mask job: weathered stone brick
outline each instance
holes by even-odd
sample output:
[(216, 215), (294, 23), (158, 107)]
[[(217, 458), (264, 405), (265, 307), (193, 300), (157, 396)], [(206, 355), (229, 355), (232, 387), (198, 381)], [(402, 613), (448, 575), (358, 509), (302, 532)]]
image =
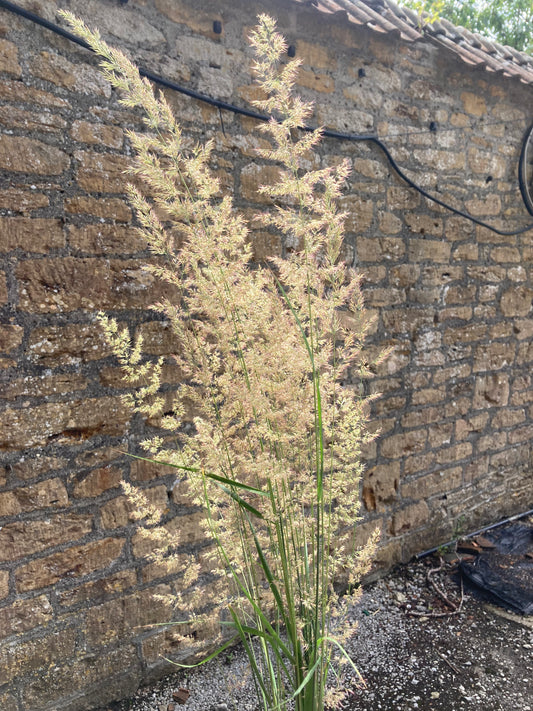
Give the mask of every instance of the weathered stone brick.
[(16, 213), (25, 214), (34, 209), (49, 206), (49, 198), (44, 194), (35, 190), (26, 190), (13, 187), (3, 189), (0, 195), (0, 207)]
[(0, 599), (6, 598), (9, 594), (9, 571), (0, 571)]
[(510, 288), (503, 293), (500, 302), (500, 308), (505, 317), (523, 317), (528, 315), (531, 310), (533, 298), (533, 290), (524, 286), (520, 286)]
[(23, 512), (52, 507), (62, 507), (68, 505), (68, 495), (65, 487), (62, 481), (58, 477), (32, 485), (15, 489), (11, 491), (0, 493), (0, 516), (13, 516)]
[(30, 335), (28, 346), (31, 360), (46, 367), (53, 367), (59, 365), (74, 365), (93, 360), (108, 357), (112, 352), (106, 342), (100, 326), (94, 323), (86, 324), (81, 323), (62, 326), (39, 327), (33, 330)]
[(395, 513), (392, 518), (390, 525), (390, 531), (392, 535), (399, 535), (409, 530), (418, 528), (428, 520), (430, 513), (426, 502), (422, 501), (408, 506)]
[(78, 498), (95, 497), (110, 489), (119, 487), (123, 476), (121, 469), (114, 467), (101, 467), (90, 472), (82, 479), (77, 481), (73, 488), (72, 492), (74, 497)]
[[(163, 527), (175, 538), (176, 544), (183, 545), (190, 545), (197, 544), (205, 540), (204, 526), (202, 525), (205, 520), (205, 514), (203, 511), (176, 516)], [(133, 537), (132, 542), (132, 546), (133, 552), (136, 558), (144, 558), (150, 555), (154, 546), (152, 541), (148, 537), (144, 536), (140, 533), (136, 533)], [(156, 506), (157, 504), (160, 508), (163, 504), (155, 500)]]
[(83, 376), (75, 374), (59, 375), (29, 376), (0, 384), (0, 398), (6, 398), (13, 399), (20, 396), (41, 397), (53, 394), (59, 394), (83, 390), (87, 387), (89, 381)]
[(507, 269), (507, 276), (510, 281), (517, 283), (526, 281), (528, 278), (528, 272), (521, 266), (512, 267)]
[(151, 321), (141, 324), (137, 330), (137, 336), (142, 336), (143, 342), (143, 352), (153, 355), (168, 355), (176, 352), (176, 338), (168, 321)]
[(404, 216), (405, 223), (413, 233), (419, 233), (435, 237), (442, 237), (444, 224), (442, 218), (435, 216), (417, 213), (410, 213), (406, 212)]
[[(133, 254), (146, 249), (146, 243), (131, 226), (109, 224), (100, 224), (96, 225), (86, 225), (82, 227), (69, 226), (69, 244), (76, 250), (93, 254)], [(118, 213), (124, 209), (128, 209), (122, 201), (112, 198), (100, 198), (94, 202), (103, 205), (104, 211), (115, 211), (118, 219)]]
[(34, 58), (31, 64), (32, 71), (35, 75), (60, 87), (86, 95), (93, 95), (105, 97), (111, 97), (111, 86), (96, 68), (84, 63), (72, 63), (61, 55), (47, 51), (43, 51)]
[(22, 71), (18, 59), (18, 48), (14, 43), (4, 39), (0, 39), (0, 71), (20, 77)]
[(180, 0), (156, 0), (156, 7), (158, 11), (174, 22), (185, 25), (194, 31), (217, 40), (220, 36), (213, 33), (213, 22), (216, 20), (222, 22), (222, 16), (215, 7), (211, 12), (206, 12), (200, 7), (191, 8), (187, 3)]
[[(93, 198), (85, 196), (78, 196), (71, 198), (66, 198), (64, 202), (66, 212), (73, 214), (87, 214), (96, 217), (113, 220), (120, 222), (128, 222), (132, 219), (132, 214), (131, 210), (124, 201), (117, 198)], [(120, 232), (120, 228), (110, 225), (90, 225), (83, 228), (76, 228), (71, 226), (69, 234), (75, 237), (77, 232), (83, 235), (87, 233), (100, 234)], [(129, 232), (133, 233), (135, 230), (130, 227)], [(83, 250), (86, 251), (95, 251), (93, 250)]]
[(498, 370), (514, 363), (516, 352), (516, 345), (512, 342), (493, 342), (495, 343), (484, 344), (477, 347), (475, 354), (473, 372), (490, 371)]
[(453, 248), (452, 259), (454, 261), (477, 261), (479, 257), (479, 247), (475, 244), (458, 244)]
[(434, 264), (432, 265), (423, 266), (421, 273), (421, 283), (425, 285), (442, 286), (457, 281), (462, 280), (463, 276), (463, 268), (460, 266), (454, 266), (446, 265), (442, 266)]
[(6, 607), (0, 608), (0, 638), (5, 638), (15, 634), (20, 634), (40, 626), (48, 623), (53, 618), (53, 611), (47, 596), (42, 595), (37, 597), (29, 599), (15, 601), (12, 605)]
[(507, 443), (507, 432), (491, 432), (491, 434), (478, 439), (476, 446), (478, 452), (483, 453), (490, 451), (503, 449)]
[(487, 112), (487, 106), (484, 97), (467, 91), (462, 92), (460, 97), (464, 107), (464, 111), (468, 114), (479, 117), (484, 116)]
[(0, 561), (14, 561), (67, 542), (79, 540), (92, 531), (92, 515), (69, 513), (46, 517), (41, 520), (17, 521), (3, 525), (0, 531)]
[(91, 608), (87, 613), (87, 641), (89, 646), (94, 648), (108, 644), (112, 641), (134, 635), (139, 634), (144, 626), (160, 624), (169, 621), (171, 614), (170, 607), (162, 602), (157, 596), (171, 596), (171, 588), (167, 585), (159, 585), (154, 587), (112, 600)]
[(425, 407), (427, 408), (417, 409), (402, 416), (401, 421), (402, 426), (408, 428), (420, 427), (421, 426), (436, 422), (442, 418), (442, 409), (435, 407)]
[(323, 93), (330, 94), (335, 90), (335, 81), (329, 75), (322, 73), (317, 73), (313, 71), (304, 69), (300, 69), (297, 78), (297, 84), (305, 88)]
[(372, 289), (368, 288), (365, 291), (365, 302), (372, 307), (379, 307), (397, 305), (406, 301), (406, 297), (405, 292), (391, 288), (376, 288)]
[(306, 66), (322, 69), (335, 69), (337, 65), (337, 61), (334, 54), (325, 46), (312, 42), (307, 42), (299, 38), (296, 44), (296, 55), (302, 62)]
[(465, 485), (486, 477), (489, 470), (489, 456), (478, 456), (471, 462), (465, 464), (464, 471), (464, 479)]
[(448, 381), (454, 381), (458, 379), (468, 377), (471, 373), (471, 365), (467, 363), (452, 365), (451, 367), (440, 369), (433, 374), (433, 382), (435, 385), (439, 385)]
[(43, 704), (51, 705), (59, 698), (73, 696), (81, 689), (85, 689), (81, 701), (69, 702), (70, 708), (80, 711), (101, 706), (104, 697), (108, 700), (109, 696), (102, 697), (102, 690), (104, 683), (108, 694), (116, 698), (124, 698), (132, 696), (139, 684), (140, 676), (139, 661), (133, 645), (124, 645), (114, 649), (67, 660), (62, 664), (53, 664), (39, 674), (32, 676), (22, 691), (22, 702), (25, 708), (43, 708)]
[(59, 604), (64, 608), (73, 607), (83, 603), (97, 604), (103, 602), (107, 599), (136, 586), (137, 580), (137, 576), (135, 570), (125, 570), (119, 572), (74, 588), (65, 591), (59, 592), (57, 596)]
[[(365, 231), (372, 225), (374, 217), (374, 201), (370, 199), (366, 199), (358, 195), (345, 195), (339, 201), (339, 208), (347, 213), (345, 221), (345, 227), (348, 232), (354, 232), (358, 234)], [(359, 254), (358, 250), (359, 259), (365, 262), (364, 256)], [(375, 259), (370, 261), (376, 261)]]
[[(356, 249), (359, 262), (380, 262), (383, 260), (399, 261), (404, 255), (406, 250), (404, 241), (400, 238), (391, 238), (373, 237), (369, 238), (359, 237), (356, 240)], [(359, 225), (359, 229), (366, 229), (366, 226)], [(367, 225), (370, 226), (371, 218)]]
[[(126, 526), (133, 521), (132, 514), (135, 509), (134, 504), (125, 496), (121, 495), (116, 497), (103, 505), (100, 511), (100, 524), (103, 530), (111, 530)], [(158, 486), (142, 491), (150, 503), (163, 511), (168, 507), (168, 500), (167, 491), (165, 486)]]
[(392, 212), (387, 212), (380, 215), (379, 220), (379, 227), (382, 232), (388, 235), (396, 234), (401, 231), (402, 227), (402, 222), (400, 218)]
[(494, 179), (501, 179), (507, 174), (507, 163), (504, 157), (491, 152), (482, 151), (472, 146), (468, 151), (468, 162), (469, 166), (474, 173), (492, 177)]
[(384, 179), (388, 173), (382, 162), (375, 160), (356, 157), (353, 161), (353, 167), (355, 172), (373, 180)]
[(61, 403), (48, 403), (31, 408), (7, 409), (0, 413), (0, 449), (22, 449), (39, 445), (43, 446), (53, 439), (65, 442), (79, 441), (98, 434), (118, 435), (124, 433), (129, 415), (119, 397), (103, 397)]
[(496, 247), (491, 250), (490, 255), (492, 260), (498, 263), (519, 263), (521, 259), (520, 251), (514, 247)]
[(447, 329), (444, 334), (444, 344), (448, 345), (459, 344), (466, 342), (478, 341), (484, 339), (488, 331), (486, 324), (482, 323), (475, 323), (460, 327)]
[(416, 161), (421, 164), (431, 166), (431, 171), (453, 171), (465, 169), (465, 154), (448, 150), (441, 150), (431, 148), (427, 149), (414, 149), (413, 154)]
[(97, 124), (82, 120), (78, 120), (73, 123), (70, 132), (73, 139), (84, 143), (102, 145), (116, 149), (122, 148), (124, 139), (124, 133), (122, 129), (116, 126), (111, 126), (103, 124)]
[(438, 320), (440, 324), (451, 320), (458, 320), (467, 321), (471, 320), (474, 312), (471, 306), (455, 306), (439, 310), (438, 315)]
[(0, 351), (8, 353), (18, 347), (22, 342), (24, 334), (24, 329), (22, 326), (14, 325), (9, 325), (0, 325)]
[(482, 409), (498, 406), (499, 407), (507, 405), (509, 396), (509, 380), (507, 375), (499, 373), (497, 374), (491, 374), (484, 376), (477, 376), (475, 384), (474, 409)]
[(124, 193), (128, 182), (127, 171), (131, 166), (131, 160), (122, 155), (96, 152), (89, 151), (77, 151), (74, 155), (78, 162), (77, 177), (78, 186), (90, 192), (105, 193)]
[(400, 333), (412, 333), (424, 326), (433, 325), (434, 315), (432, 309), (419, 308), (410, 308), (406, 309), (393, 309), (387, 310), (382, 313), (382, 318), (385, 328), (393, 334)]
[(384, 503), (391, 502), (396, 496), (398, 488), (400, 475), (400, 466), (399, 462), (390, 462), (392, 463), (381, 465), (377, 465), (365, 471), (362, 496), (367, 510), (381, 509)]
[(527, 339), (529, 340), (533, 338), (533, 319), (515, 319), (513, 322), (513, 333), (514, 337), (520, 341)]
[(451, 252), (451, 245), (445, 242), (435, 240), (415, 239), (409, 239), (409, 245), (408, 249), (409, 259), (414, 262), (428, 261), (435, 262), (445, 263), (449, 261)]
[(119, 538), (107, 538), (84, 545), (74, 546), (44, 558), (40, 558), (18, 567), (15, 573), (16, 587), (18, 592), (24, 592), (50, 586), (62, 579), (79, 577), (107, 567), (121, 556), (125, 541)]
[(17, 108), (11, 105), (0, 106), (0, 120), (7, 128), (14, 129), (23, 130), (28, 133), (32, 132), (57, 134), (63, 132), (68, 124), (60, 115), (45, 110), (41, 111), (30, 111)]
[(62, 660), (74, 658), (75, 652), (77, 632), (75, 626), (47, 635), (43, 637), (25, 642), (13, 643), (4, 646), (0, 650), (0, 684), (8, 684), (18, 677), (41, 669), (45, 669)]
[(28, 104), (37, 104), (55, 108), (69, 108), (70, 104), (66, 99), (56, 96), (52, 93), (28, 86), (22, 81), (5, 79), (0, 84), (0, 98), (15, 103), (22, 102)]
[(469, 213), (474, 216), (481, 216), (498, 215), (501, 211), (501, 197), (495, 193), (494, 194), (488, 195), (483, 199), (476, 199), (476, 198), (465, 201), (465, 205)]
[(381, 452), (382, 456), (393, 459), (404, 457), (423, 450), (426, 448), (427, 436), (427, 430), (421, 429), (390, 436), (386, 438), (381, 439)]
[(426, 405), (438, 403), (445, 401), (446, 397), (446, 390), (443, 388), (423, 388), (412, 392), (412, 405)]
[(469, 442), (462, 442), (436, 451), (436, 461), (440, 464), (449, 463), (466, 459), (472, 455), (472, 444)]
[(399, 264), (401, 265), (389, 267), (389, 280), (392, 285), (398, 287), (404, 287), (411, 286), (416, 283), (420, 275), (420, 268), (418, 265), (404, 264)]
[(533, 425), (527, 425), (527, 426), (516, 428), (509, 432), (509, 442), (512, 446), (522, 442), (531, 442), (533, 438)]
[(69, 168), (70, 161), (66, 153), (53, 146), (31, 138), (1, 134), (0, 139), (0, 169), (17, 172), (44, 175), (59, 175)]
[(35, 458), (25, 455), (18, 461), (8, 466), (15, 480), (21, 480), (25, 481), (39, 477), (46, 473), (53, 473), (65, 467), (67, 460), (62, 458), (43, 456), (39, 452)]
[(490, 456), (490, 465), (491, 469), (502, 469), (509, 471), (509, 467), (515, 467), (529, 463), (530, 457), (530, 448), (529, 444), (524, 444), (526, 445), (509, 447), (500, 452), (495, 453)]
[[(385, 266), (372, 265), (374, 266), (365, 266), (365, 271), (363, 277), (363, 286), (368, 286), (372, 285), (382, 284), (386, 281), (387, 277), (387, 270)], [(403, 297), (403, 292), (401, 292)]]
[[(179, 660), (179, 663), (186, 663), (187, 656), (187, 649), (192, 662), (196, 651), (198, 654), (198, 641), (195, 635), (194, 644), (192, 638), (188, 639), (183, 638), (190, 633), (191, 627), (187, 625), (180, 625), (180, 631), (170, 628), (150, 636), (142, 642), (142, 649), (143, 657), (148, 664), (161, 664), (162, 659), (170, 660)], [(207, 634), (216, 632), (210, 625), (206, 625)], [(205, 632), (202, 628), (201, 633)]]
[(280, 170), (277, 166), (250, 164), (242, 168), (240, 176), (241, 194), (242, 198), (251, 202), (262, 203), (271, 203), (271, 199), (268, 197), (259, 193), (260, 186), (267, 185), (272, 185), (278, 181), (280, 174)]
[(470, 303), (474, 301), (476, 293), (476, 287), (473, 285), (461, 285), (453, 286), (453, 285), (445, 288), (444, 301), (445, 305)]
[(332, 102), (319, 102), (316, 107), (316, 111), (317, 123), (341, 131), (360, 132), (365, 132), (374, 128), (374, 118), (373, 114), (367, 111), (362, 111), (356, 108), (346, 108), (341, 112), (337, 111), (337, 106)]
[(416, 192), (408, 188), (397, 186), (387, 188), (387, 203), (390, 210), (409, 210), (414, 208), (420, 203), (420, 195)]
[(462, 485), (462, 475), (463, 471), (462, 467), (454, 467), (456, 468), (441, 470), (418, 478), (412, 481), (404, 483), (401, 488), (402, 498), (421, 499), (426, 499), (436, 494), (446, 493), (455, 489)]
[(171, 289), (157, 280), (144, 266), (144, 262), (133, 260), (105, 260), (67, 257), (60, 259), (25, 260), (20, 263), (17, 272), (20, 307), (22, 311), (49, 313), (71, 311), (81, 309), (90, 310), (116, 308), (142, 308), (166, 294), (170, 297)]

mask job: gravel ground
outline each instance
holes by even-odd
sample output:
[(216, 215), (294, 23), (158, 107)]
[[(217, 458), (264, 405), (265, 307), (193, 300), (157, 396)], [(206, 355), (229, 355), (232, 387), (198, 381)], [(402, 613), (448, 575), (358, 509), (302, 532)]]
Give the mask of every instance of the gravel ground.
[[(358, 632), (349, 646), (349, 652), (365, 680), (365, 687), (357, 686), (355, 678), (346, 680), (350, 693), (342, 709), (347, 711), (533, 711), (533, 618), (514, 615), (484, 602), (465, 588), (460, 612), (449, 614), (452, 609), (445, 599), (456, 605), (461, 601), (461, 587), (453, 564), (446, 564), (438, 572), (427, 573), (440, 565), (433, 557), (398, 568), (385, 578), (367, 587), (352, 614), (359, 622)], [(257, 711), (251, 684), (239, 687), (239, 682), (247, 678), (246, 662), (240, 650), (236, 650), (208, 664), (186, 673), (182, 671), (150, 687), (141, 689), (134, 698), (110, 706), (106, 711), (244, 711)], [(187, 689), (191, 694), (182, 706), (178, 697), (180, 689)]]

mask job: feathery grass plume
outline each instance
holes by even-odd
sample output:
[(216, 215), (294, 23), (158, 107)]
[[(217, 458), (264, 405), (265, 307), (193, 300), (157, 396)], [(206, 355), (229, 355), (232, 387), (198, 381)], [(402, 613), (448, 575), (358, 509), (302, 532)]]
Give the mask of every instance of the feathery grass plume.
[[(198, 585), (199, 564), (191, 559), (177, 605), (190, 611), (191, 625), (205, 625), (208, 614), (239, 636), (248, 654), (258, 696), (265, 710), (282, 709), (293, 700), (297, 711), (319, 711), (342, 698), (342, 668), (347, 659), (342, 644), (354, 630), (347, 622), (348, 598), (338, 599), (333, 582), (342, 576), (354, 597), (361, 577), (368, 570), (378, 534), (361, 549), (354, 544), (359, 508), (360, 450), (371, 438), (365, 427), (369, 403), (359, 395), (360, 380), (370, 373), (362, 348), (370, 323), (364, 308), (359, 278), (342, 259), (343, 219), (335, 204), (350, 171), (346, 161), (334, 168), (305, 171), (310, 153), (320, 140), (321, 131), (299, 132), (313, 108), (292, 93), (299, 62), (281, 63), (286, 46), (272, 19), (262, 14), (250, 40), (256, 52), (255, 73), (268, 98), (256, 105), (278, 117), (262, 127), (272, 144), (259, 155), (280, 165), (279, 182), (260, 189), (279, 206), (261, 216), (263, 223), (279, 231), (293, 248), (287, 259), (274, 259), (268, 267), (252, 265), (248, 228), (228, 196), (220, 197), (218, 183), (208, 168), (212, 143), (188, 148), (169, 106), (121, 53), (109, 47), (70, 14), (64, 16), (101, 57), (105, 76), (120, 92), (123, 105), (143, 109), (146, 133), (128, 133), (137, 158), (132, 173), (147, 187), (148, 200), (137, 187), (128, 188), (141, 233), (156, 258), (149, 268), (155, 276), (173, 287), (177, 298), (162, 300), (155, 308), (169, 321), (176, 344), (175, 359), (184, 374), (170, 413), (161, 418), (162, 435), (142, 443), (151, 459), (175, 468), (186, 477), (187, 496), (205, 511), (204, 528), (211, 541), (212, 578), (207, 588)], [(169, 408), (157, 394), (162, 364), (142, 361), (141, 348), (112, 320), (102, 317), (101, 322), (123, 369), (125, 381), (137, 390), (127, 399), (133, 410), (149, 416)], [(172, 565), (180, 553), (180, 540), (141, 493), (125, 485), (159, 563)], [(194, 427), (183, 427), (186, 411), (195, 410)], [(168, 446), (167, 433), (172, 433), (179, 446)]]

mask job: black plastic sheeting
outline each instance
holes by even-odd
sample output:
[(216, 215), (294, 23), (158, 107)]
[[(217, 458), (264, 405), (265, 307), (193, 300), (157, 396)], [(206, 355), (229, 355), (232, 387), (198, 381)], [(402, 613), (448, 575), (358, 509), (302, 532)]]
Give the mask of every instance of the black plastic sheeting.
[(460, 564), (460, 569), (464, 577), (495, 602), (516, 612), (526, 615), (533, 615), (533, 523), (517, 522), (491, 530), (485, 534), (485, 538), (495, 545), (493, 549), (484, 550), (473, 560), (463, 560)]

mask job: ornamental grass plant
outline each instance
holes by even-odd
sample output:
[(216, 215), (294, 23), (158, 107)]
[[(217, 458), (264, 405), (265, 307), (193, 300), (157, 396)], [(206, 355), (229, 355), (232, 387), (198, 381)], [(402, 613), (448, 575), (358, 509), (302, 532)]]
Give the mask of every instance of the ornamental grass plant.
[[(170, 408), (159, 392), (163, 362), (143, 358), (141, 338), (133, 343), (128, 329), (101, 314), (100, 320), (131, 390), (128, 400), (132, 410), (146, 416), (162, 415), (160, 434), (142, 443), (148, 459), (175, 468), (181, 479), (179, 486), (203, 511), (211, 578), (207, 586), (198, 580), (204, 569), (196, 555), (184, 555), (178, 533), (165, 526), (162, 512), (150, 504), (143, 492), (124, 483), (142, 533), (151, 543), (153, 559), (174, 567), (176, 559), (184, 560), (180, 591), (172, 602), (186, 617), (188, 634), (215, 620), (221, 636), (219, 652), (239, 637), (247, 653), (260, 705), (267, 711), (293, 706), (299, 711), (320, 711), (343, 697), (342, 666), (353, 663), (343, 651), (343, 643), (353, 632), (345, 614), (371, 561), (377, 536), (357, 548), (355, 535), (360, 503), (361, 447), (372, 437), (366, 429), (368, 402), (361, 394), (361, 380), (370, 374), (363, 346), (370, 323), (364, 309), (359, 276), (343, 260), (343, 218), (336, 204), (349, 173), (348, 161), (317, 170), (306, 170), (310, 154), (321, 140), (321, 130), (301, 131), (313, 108), (292, 93), (300, 62), (283, 62), (287, 47), (271, 18), (262, 15), (250, 39), (257, 55), (253, 70), (267, 98), (255, 105), (275, 118), (260, 127), (272, 146), (256, 153), (279, 166), (279, 181), (260, 189), (273, 205), (259, 217), (263, 225), (280, 233), (291, 248), (285, 259), (273, 259), (266, 265), (253, 264), (249, 229), (228, 195), (221, 197), (218, 181), (208, 167), (213, 142), (191, 147), (163, 95), (158, 96), (129, 60), (72, 16), (66, 16), (74, 29), (100, 55), (105, 76), (120, 92), (122, 105), (142, 109), (146, 131), (128, 134), (136, 157), (132, 171), (137, 187), (127, 186), (142, 234), (155, 258), (147, 268), (177, 295), (153, 306), (169, 324), (175, 340), (175, 360), (184, 375)], [(333, 583), (342, 580), (349, 594), (340, 598)], [(191, 407), (196, 414), (192, 425), (184, 420)]]

